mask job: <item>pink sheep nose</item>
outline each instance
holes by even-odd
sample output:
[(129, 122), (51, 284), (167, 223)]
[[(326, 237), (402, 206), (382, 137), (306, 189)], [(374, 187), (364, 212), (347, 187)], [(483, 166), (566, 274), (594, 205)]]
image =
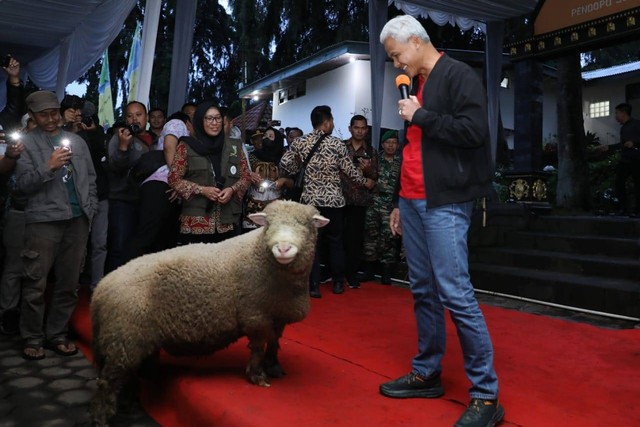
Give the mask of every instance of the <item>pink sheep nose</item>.
[(280, 255), (285, 255), (291, 250), (292, 246), (291, 244), (287, 243), (278, 243), (277, 248), (278, 251)]

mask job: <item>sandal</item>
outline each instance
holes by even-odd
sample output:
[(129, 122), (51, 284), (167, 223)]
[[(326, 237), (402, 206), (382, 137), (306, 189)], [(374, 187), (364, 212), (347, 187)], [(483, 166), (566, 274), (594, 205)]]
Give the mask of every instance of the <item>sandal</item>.
[(56, 341), (47, 343), (44, 347), (54, 352), (59, 355), (64, 356), (72, 356), (78, 353), (78, 348), (71, 342), (67, 340)]
[(44, 349), (42, 346), (35, 344), (28, 344), (24, 346), (22, 354), (23, 358), (27, 360), (41, 360), (45, 358), (45, 354)]

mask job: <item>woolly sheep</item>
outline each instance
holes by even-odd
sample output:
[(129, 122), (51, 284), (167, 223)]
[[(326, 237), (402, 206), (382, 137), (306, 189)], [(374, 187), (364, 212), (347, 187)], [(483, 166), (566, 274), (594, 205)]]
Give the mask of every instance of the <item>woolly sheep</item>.
[(191, 355), (208, 354), (226, 347), (245, 335), (249, 338), (250, 358), (246, 370), (248, 381), (259, 386), (270, 386), (268, 376), (279, 377), (284, 374), (277, 357), (279, 339), (286, 325), (304, 319), (309, 309), (308, 280), (314, 259), (317, 229), (330, 222), (313, 207), (285, 201), (277, 201), (268, 205), (263, 212), (252, 214), (251, 219), (263, 227), (217, 244), (192, 244), (137, 258), (104, 277), (93, 294), (91, 305), (93, 328), (93, 352), (98, 372), (98, 388), (92, 402), (91, 412), (95, 425), (105, 425), (116, 412), (118, 395), (144, 361), (163, 349), (174, 355)]

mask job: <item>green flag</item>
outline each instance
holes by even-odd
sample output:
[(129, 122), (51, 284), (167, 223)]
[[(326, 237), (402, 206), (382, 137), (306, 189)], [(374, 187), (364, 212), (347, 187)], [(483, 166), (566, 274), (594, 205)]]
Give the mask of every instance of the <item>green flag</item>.
[(137, 92), (140, 78), (141, 44), (141, 24), (138, 22), (134, 35), (129, 55), (128, 65), (126, 74), (129, 85), (128, 103), (137, 99)]
[(99, 120), (105, 131), (114, 124), (114, 112), (110, 80), (108, 54), (108, 48), (104, 53), (98, 88), (99, 97), (98, 114)]

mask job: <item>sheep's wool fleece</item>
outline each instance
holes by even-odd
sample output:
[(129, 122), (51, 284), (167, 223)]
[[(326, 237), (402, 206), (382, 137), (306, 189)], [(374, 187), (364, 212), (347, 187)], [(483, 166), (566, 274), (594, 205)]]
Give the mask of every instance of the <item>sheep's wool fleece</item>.
[(93, 295), (91, 308), (94, 327), (94, 346), (105, 355), (117, 347), (126, 353), (119, 356), (134, 359), (145, 356), (161, 347), (175, 346), (188, 355), (192, 347), (194, 353), (210, 352), (227, 346), (251, 330), (265, 330), (272, 327), (273, 318), (288, 323), (301, 321), (309, 310), (308, 279), (314, 255), (317, 231), (310, 220), (317, 212), (314, 208), (294, 203), (280, 202), (269, 205), (265, 211), (272, 215), (280, 215), (279, 220), (292, 222), (305, 235), (295, 261), (284, 267), (275, 261), (263, 236), (265, 228), (261, 228), (217, 244), (192, 244), (137, 258), (109, 274), (100, 282)]

